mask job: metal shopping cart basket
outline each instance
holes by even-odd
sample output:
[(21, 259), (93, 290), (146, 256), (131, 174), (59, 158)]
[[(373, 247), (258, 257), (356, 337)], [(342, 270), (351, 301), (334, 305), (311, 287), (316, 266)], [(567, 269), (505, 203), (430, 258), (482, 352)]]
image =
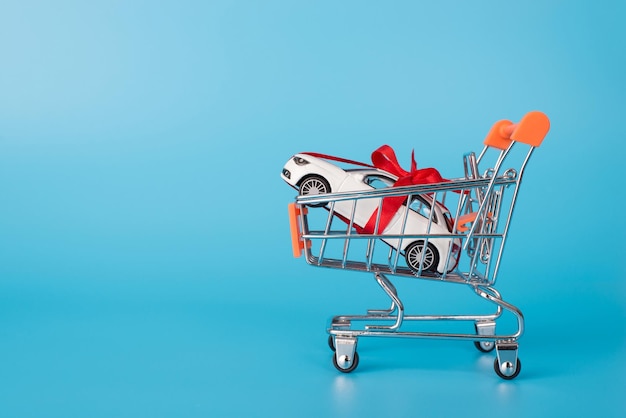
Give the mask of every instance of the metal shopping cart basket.
[[(521, 363), (518, 357), (518, 341), (524, 330), (524, 317), (519, 309), (502, 298), (495, 285), (521, 181), (528, 162), (535, 148), (539, 146), (549, 129), (549, 119), (542, 112), (529, 112), (516, 124), (509, 121), (496, 122), (484, 142), (481, 154), (470, 153), (463, 155), (464, 177), (443, 182), (391, 187), (385, 182), (377, 189), (376, 178), (369, 178), (365, 169), (360, 180), (368, 184), (367, 190), (304, 194), (301, 186), (299, 195), (289, 206), (289, 210), (294, 256), (304, 253), (307, 263), (316, 266), (373, 273), (375, 280), (391, 301), (389, 309), (372, 309), (361, 315), (339, 315), (332, 318), (328, 331), (330, 347), (334, 350), (333, 364), (341, 372), (352, 372), (358, 366), (357, 340), (361, 337), (386, 337), (433, 338), (473, 341), (477, 349), (483, 352), (496, 351), (494, 366), (496, 374), (504, 379), (513, 379), (520, 373)], [(466, 285), (478, 297), (495, 305), (494, 313), (474, 315), (408, 315), (390, 276), (413, 278)], [(453, 322), (474, 325), (473, 333), (415, 331), (407, 325), (426, 322), (437, 324)], [(506, 310), (516, 319), (516, 331), (504, 335), (496, 333), (496, 322)], [(516, 162), (516, 169), (508, 165)], [(365, 220), (363, 213), (371, 215)]]

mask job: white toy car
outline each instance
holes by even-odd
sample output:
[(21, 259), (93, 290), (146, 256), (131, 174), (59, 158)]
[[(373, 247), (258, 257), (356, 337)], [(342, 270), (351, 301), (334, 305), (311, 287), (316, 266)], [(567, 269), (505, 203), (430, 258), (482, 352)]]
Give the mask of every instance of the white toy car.
[[(397, 179), (393, 174), (374, 168), (343, 169), (325, 159), (304, 153), (294, 155), (284, 166), (281, 177), (302, 195), (326, 194), (326, 193), (363, 191), (391, 187)], [(402, 231), (402, 223), (407, 210), (407, 204), (401, 206), (381, 234), (412, 235), (422, 234), (443, 235), (452, 234), (453, 221), (448, 210), (438, 202), (421, 195), (413, 197), (408, 206), (409, 210), (404, 231)], [(461, 239), (445, 238), (429, 238), (423, 262), (422, 270), (432, 272), (436, 271), (440, 273), (451, 271), (457, 267), (461, 246)], [(407, 264), (413, 271), (418, 272), (424, 245), (424, 239), (416, 240), (391, 238), (382, 240), (395, 249), (400, 245)], [(380, 205), (380, 198), (358, 199), (353, 222), (358, 227), (363, 228)], [(344, 219), (350, 218), (354, 201), (336, 201), (333, 211)], [(428, 230), (430, 211), (434, 208), (430, 230)], [(451, 245), (452, 247), (447, 266), (444, 266)]]

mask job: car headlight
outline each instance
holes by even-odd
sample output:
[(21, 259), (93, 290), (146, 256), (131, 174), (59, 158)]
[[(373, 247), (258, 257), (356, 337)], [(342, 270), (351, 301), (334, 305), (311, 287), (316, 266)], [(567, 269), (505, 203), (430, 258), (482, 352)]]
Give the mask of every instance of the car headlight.
[(293, 157), (293, 161), (298, 165), (300, 166), (305, 165), (310, 163), (306, 160), (300, 157)]

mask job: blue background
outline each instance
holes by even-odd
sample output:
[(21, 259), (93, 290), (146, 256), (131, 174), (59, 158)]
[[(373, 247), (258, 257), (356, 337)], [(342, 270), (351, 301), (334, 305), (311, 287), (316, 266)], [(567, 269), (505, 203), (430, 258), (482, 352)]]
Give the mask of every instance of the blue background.
[[(24, 1), (0, 1), (0, 415), (8, 417), (403, 416), (624, 416), (626, 380), (626, 299), (623, 206), (625, 55), (624, 3), (620, 1), (433, 2), (287, 1)], [(553, 128), (529, 164), (497, 287), (526, 314), (527, 328), (519, 349), (524, 370), (516, 380), (507, 383), (492, 373), (493, 355), (480, 355), (471, 343), (433, 340), (363, 339), (359, 342), (360, 367), (348, 376), (334, 370), (325, 335), (326, 322), (333, 314), (358, 312), (388, 304), (369, 275), (315, 268), (291, 256), (286, 206), (296, 194), (278, 176), (283, 163), (296, 151), (316, 151), (367, 161), (372, 150), (385, 143), (393, 145), (405, 167), (414, 148), (419, 167), (435, 166), (448, 178), (462, 175), (461, 155), (479, 148), (492, 123), (502, 118), (517, 120), (535, 108), (549, 115)], [(395, 282), (413, 313), (457, 313), (474, 306), (474, 297), (465, 287), (403, 279)]]

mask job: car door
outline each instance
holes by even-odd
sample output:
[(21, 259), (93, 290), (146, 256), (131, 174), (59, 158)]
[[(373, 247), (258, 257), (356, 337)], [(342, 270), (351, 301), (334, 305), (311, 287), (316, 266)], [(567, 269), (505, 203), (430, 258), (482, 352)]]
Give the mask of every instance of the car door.
[[(353, 220), (356, 225), (360, 227), (364, 226), (378, 207), (380, 202), (380, 198), (359, 198), (356, 202), (356, 206), (354, 209), (354, 216)], [(340, 192), (368, 191), (373, 189), (368, 175), (360, 172), (349, 172), (339, 189)], [(335, 205), (335, 210), (346, 218), (350, 218), (356, 200), (347, 200), (345, 201), (338, 201)], [(380, 187), (381, 182), (377, 182), (376, 185)]]

